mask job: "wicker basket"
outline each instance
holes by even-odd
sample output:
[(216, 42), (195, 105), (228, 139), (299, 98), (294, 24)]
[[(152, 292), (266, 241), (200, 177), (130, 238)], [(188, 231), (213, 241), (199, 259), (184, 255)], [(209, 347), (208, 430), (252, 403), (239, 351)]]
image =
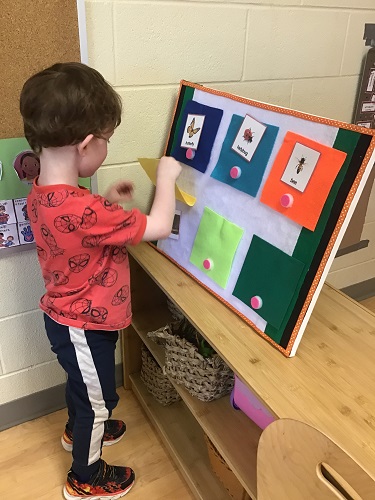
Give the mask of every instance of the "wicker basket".
[(167, 299), (167, 306), (172, 316), (173, 320), (178, 321), (183, 319), (184, 317), (183, 313), (181, 311), (176, 304), (169, 299)]
[(169, 405), (181, 399), (177, 392), (166, 376), (163, 371), (154, 359), (151, 354), (145, 346), (142, 346), (142, 357), (141, 378), (147, 389), (155, 398), (159, 403), (165, 406)]
[(165, 370), (168, 376), (172, 378), (179, 384), (183, 384), (190, 394), (203, 401), (210, 401), (221, 397), (231, 392), (234, 382), (234, 374), (222, 359), (216, 354), (208, 358), (204, 358), (198, 351), (197, 347), (185, 339), (173, 334), (169, 325), (152, 332), (147, 333), (149, 337), (159, 344), (164, 344), (166, 353), (165, 364)]

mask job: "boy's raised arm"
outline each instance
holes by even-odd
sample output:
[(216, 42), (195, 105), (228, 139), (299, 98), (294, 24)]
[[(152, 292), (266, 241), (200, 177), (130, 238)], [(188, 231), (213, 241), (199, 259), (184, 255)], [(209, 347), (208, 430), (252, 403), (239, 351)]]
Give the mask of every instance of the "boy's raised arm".
[(154, 198), (150, 213), (147, 217), (147, 223), (145, 232), (142, 241), (149, 241), (167, 238), (171, 232), (175, 210), (175, 183), (182, 170), (180, 165), (173, 157), (162, 157), (157, 168), (156, 187)]

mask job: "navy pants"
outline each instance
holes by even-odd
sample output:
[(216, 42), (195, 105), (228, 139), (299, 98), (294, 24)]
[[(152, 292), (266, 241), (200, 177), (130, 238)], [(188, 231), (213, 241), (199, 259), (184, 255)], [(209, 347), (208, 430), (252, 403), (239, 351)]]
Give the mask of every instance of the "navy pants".
[(112, 411), (116, 406), (119, 398), (116, 392), (115, 373), (115, 348), (118, 337), (118, 331), (84, 330), (59, 324), (45, 314), (44, 318), (47, 335), (51, 344), (52, 351), (57, 355), (58, 361), (67, 374), (66, 397), (69, 418), (67, 426), (73, 431), (73, 459), (72, 470), (83, 480), (87, 480), (98, 469), (104, 431), (104, 423), (111, 415)]

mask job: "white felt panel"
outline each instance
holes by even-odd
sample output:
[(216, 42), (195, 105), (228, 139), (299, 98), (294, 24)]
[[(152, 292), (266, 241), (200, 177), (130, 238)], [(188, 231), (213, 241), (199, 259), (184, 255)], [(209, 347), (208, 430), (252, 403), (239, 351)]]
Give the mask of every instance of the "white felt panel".
[[(261, 330), (265, 330), (266, 322), (249, 307), (232, 295), (238, 277), (252, 238), (255, 234), (288, 254), (292, 255), (302, 227), (263, 204), (259, 200), (265, 181), (271, 169), (273, 162), (287, 132), (292, 131), (310, 138), (327, 146), (333, 146), (339, 128), (255, 107), (199, 90), (195, 90), (193, 99), (203, 104), (223, 109), (223, 117), (214, 144), (209, 165), (204, 174), (196, 170), (184, 165), (182, 174), (179, 180), (179, 187), (198, 198), (196, 204), (190, 208), (177, 201), (177, 209), (181, 210), (180, 236), (178, 240), (169, 239), (158, 242), (158, 247), (164, 251), (197, 278), (248, 318)], [(279, 132), (256, 199), (210, 177), (220, 155), (221, 147), (225, 137), (233, 114), (244, 115), (248, 114), (263, 123), (279, 126)], [(189, 262), (191, 250), (203, 211), (206, 206), (245, 230), (234, 260), (231, 274), (225, 291)]]

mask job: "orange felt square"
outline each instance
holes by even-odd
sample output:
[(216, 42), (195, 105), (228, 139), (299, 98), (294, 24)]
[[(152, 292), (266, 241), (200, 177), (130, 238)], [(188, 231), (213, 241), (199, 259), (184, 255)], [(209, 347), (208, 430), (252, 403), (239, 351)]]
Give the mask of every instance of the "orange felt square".
[(347, 156), (344, 152), (334, 149), (292, 132), (287, 132), (286, 136), (273, 165), (262, 192), (260, 201), (289, 218), (308, 229), (314, 231), (324, 205), (336, 177)]

